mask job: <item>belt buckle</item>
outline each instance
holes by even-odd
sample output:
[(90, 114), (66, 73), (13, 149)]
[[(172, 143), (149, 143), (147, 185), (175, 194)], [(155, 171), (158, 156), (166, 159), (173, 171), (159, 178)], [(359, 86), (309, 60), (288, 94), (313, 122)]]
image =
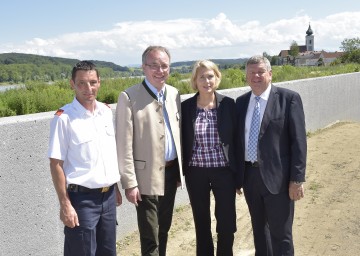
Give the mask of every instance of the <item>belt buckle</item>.
[(105, 193), (108, 192), (110, 187), (104, 187), (101, 189), (101, 193)]
[(68, 186), (68, 190), (71, 192), (78, 192), (78, 186), (75, 184), (69, 184)]

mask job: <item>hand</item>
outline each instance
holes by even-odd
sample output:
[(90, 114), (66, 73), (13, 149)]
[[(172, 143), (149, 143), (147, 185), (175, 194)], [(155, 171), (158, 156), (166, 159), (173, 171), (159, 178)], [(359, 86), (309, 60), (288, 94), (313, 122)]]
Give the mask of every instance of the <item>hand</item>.
[(291, 200), (295, 201), (299, 200), (304, 197), (304, 189), (303, 184), (295, 184), (294, 182), (290, 182), (289, 187), (289, 196)]
[(138, 187), (132, 187), (134, 188), (125, 189), (125, 194), (128, 201), (132, 203), (136, 206), (138, 206), (138, 201), (142, 201), (140, 193)]
[(60, 218), (64, 225), (68, 227), (73, 228), (76, 226), (79, 226), (79, 222), (77, 214), (75, 210), (71, 204), (65, 206), (60, 208)]
[(122, 203), (122, 196), (117, 184), (115, 185), (116, 201), (116, 206), (120, 206)]

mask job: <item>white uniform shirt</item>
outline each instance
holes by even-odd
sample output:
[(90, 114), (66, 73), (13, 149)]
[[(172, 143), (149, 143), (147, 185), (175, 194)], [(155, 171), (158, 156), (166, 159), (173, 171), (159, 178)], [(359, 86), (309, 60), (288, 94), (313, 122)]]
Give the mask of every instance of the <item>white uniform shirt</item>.
[(113, 115), (111, 109), (102, 103), (96, 101), (96, 106), (94, 114), (87, 110), (74, 98), (73, 102), (62, 107), (63, 113), (57, 112), (50, 124), (50, 136), (48, 153), (48, 157), (65, 161), (63, 167), (65, 174), (67, 185), (72, 184), (81, 185), (90, 188), (97, 188), (109, 186), (119, 181), (120, 177), (118, 168), (115, 137), (113, 121)]

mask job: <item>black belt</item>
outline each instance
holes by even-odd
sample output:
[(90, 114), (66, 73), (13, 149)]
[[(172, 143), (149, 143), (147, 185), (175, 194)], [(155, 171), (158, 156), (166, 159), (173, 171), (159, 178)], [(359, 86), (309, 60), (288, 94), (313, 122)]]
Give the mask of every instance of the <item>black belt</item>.
[(165, 168), (169, 168), (172, 167), (177, 163), (178, 159), (176, 157), (174, 160), (166, 161), (165, 164)]
[(253, 167), (258, 168), (259, 167), (259, 163), (257, 161), (253, 162), (249, 161), (245, 161), (245, 166), (248, 167)]
[(99, 188), (95, 188), (93, 189), (89, 188), (79, 185), (74, 184), (70, 184), (67, 189), (70, 192), (83, 192), (90, 193), (88, 192), (95, 193), (93, 192), (99, 193), (103, 193), (108, 192), (113, 185), (111, 186)]

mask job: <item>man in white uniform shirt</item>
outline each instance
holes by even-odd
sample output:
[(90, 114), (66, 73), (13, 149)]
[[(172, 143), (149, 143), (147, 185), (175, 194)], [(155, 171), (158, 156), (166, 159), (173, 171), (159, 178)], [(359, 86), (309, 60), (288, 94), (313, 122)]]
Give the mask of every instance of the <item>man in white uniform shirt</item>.
[(75, 97), (72, 103), (66, 105), (56, 112), (50, 126), (50, 137), (48, 154), (53, 182), (60, 204), (60, 218), (65, 225), (64, 232), (65, 236), (64, 249), (64, 255), (68, 256), (95, 255), (116, 255), (116, 206), (122, 204), (122, 198), (117, 183), (120, 178), (118, 170), (116, 147), (112, 111), (108, 106), (96, 100), (97, 93), (100, 86), (100, 79), (98, 71), (93, 63), (86, 61), (81, 61), (75, 65), (72, 71), (71, 86), (75, 93)]

